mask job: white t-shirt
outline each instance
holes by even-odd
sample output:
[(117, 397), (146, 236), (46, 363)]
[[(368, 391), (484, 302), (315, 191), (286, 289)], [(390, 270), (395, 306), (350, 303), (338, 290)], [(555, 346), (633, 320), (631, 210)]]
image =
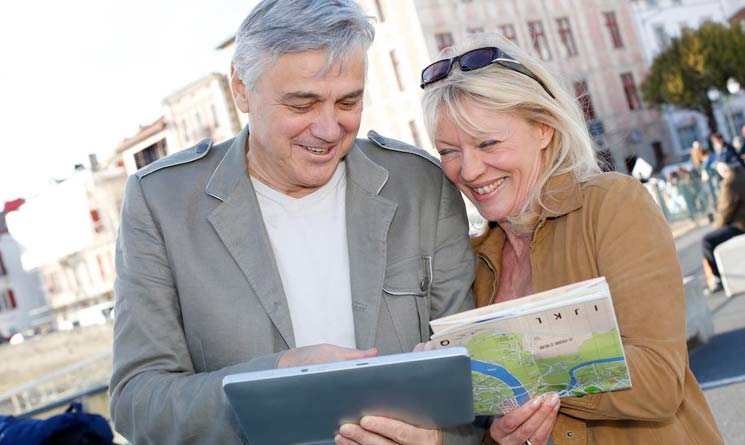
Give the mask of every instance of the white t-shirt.
[(343, 160), (330, 181), (318, 190), (301, 198), (293, 198), (271, 188), (252, 177), (252, 181), (280, 274), (291, 315), (296, 347), (325, 343), (351, 348), (356, 347), (352, 306), (346, 227), (345, 199), (346, 193), (346, 174)]

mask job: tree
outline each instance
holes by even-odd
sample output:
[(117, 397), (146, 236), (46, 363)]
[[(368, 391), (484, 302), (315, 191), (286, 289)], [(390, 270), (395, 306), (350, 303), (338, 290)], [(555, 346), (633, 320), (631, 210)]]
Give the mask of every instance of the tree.
[(713, 111), (713, 105), (707, 95), (708, 89), (712, 87), (725, 92), (727, 80), (732, 77), (745, 84), (745, 64), (742, 59), (745, 54), (745, 34), (739, 26), (729, 27), (723, 24), (707, 22), (696, 30), (684, 30), (681, 37), (673, 38), (669, 46), (655, 57), (649, 72), (641, 86), (641, 90), (646, 102), (655, 106), (671, 105), (698, 111), (706, 115), (709, 128), (712, 133), (718, 130)]

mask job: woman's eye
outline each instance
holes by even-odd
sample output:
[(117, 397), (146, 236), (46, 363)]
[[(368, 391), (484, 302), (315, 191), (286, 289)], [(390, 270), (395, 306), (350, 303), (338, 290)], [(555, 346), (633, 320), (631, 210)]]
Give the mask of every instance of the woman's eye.
[(479, 148), (485, 149), (483, 148), (489, 148), (494, 146), (498, 144), (499, 141), (493, 140), (488, 140), (479, 144)]
[(439, 155), (442, 157), (446, 157), (455, 154), (456, 150), (450, 149), (444, 149), (439, 151)]

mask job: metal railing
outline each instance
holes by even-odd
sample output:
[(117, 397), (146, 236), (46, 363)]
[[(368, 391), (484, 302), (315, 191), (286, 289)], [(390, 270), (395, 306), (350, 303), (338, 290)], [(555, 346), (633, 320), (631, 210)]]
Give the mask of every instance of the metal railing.
[(31, 382), (0, 395), (0, 414), (6, 414), (29, 417), (39, 412), (43, 412), (68, 403), (79, 398), (103, 392), (107, 388), (112, 369), (111, 361), (112, 353), (108, 351), (61, 369), (44, 377)]

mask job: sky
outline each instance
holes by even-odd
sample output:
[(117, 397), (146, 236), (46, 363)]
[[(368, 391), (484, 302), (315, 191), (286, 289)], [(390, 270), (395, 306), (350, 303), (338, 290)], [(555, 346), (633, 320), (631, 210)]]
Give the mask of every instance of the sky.
[(88, 153), (95, 153), (104, 160), (120, 141), (135, 134), (140, 126), (150, 123), (162, 115), (161, 99), (210, 72), (228, 72), (228, 56), (217, 51), (216, 46), (232, 36), (257, 0), (24, 0), (0, 2), (0, 203), (19, 197), (31, 197), (52, 180), (67, 178), (72, 172), (75, 164), (88, 164)]

